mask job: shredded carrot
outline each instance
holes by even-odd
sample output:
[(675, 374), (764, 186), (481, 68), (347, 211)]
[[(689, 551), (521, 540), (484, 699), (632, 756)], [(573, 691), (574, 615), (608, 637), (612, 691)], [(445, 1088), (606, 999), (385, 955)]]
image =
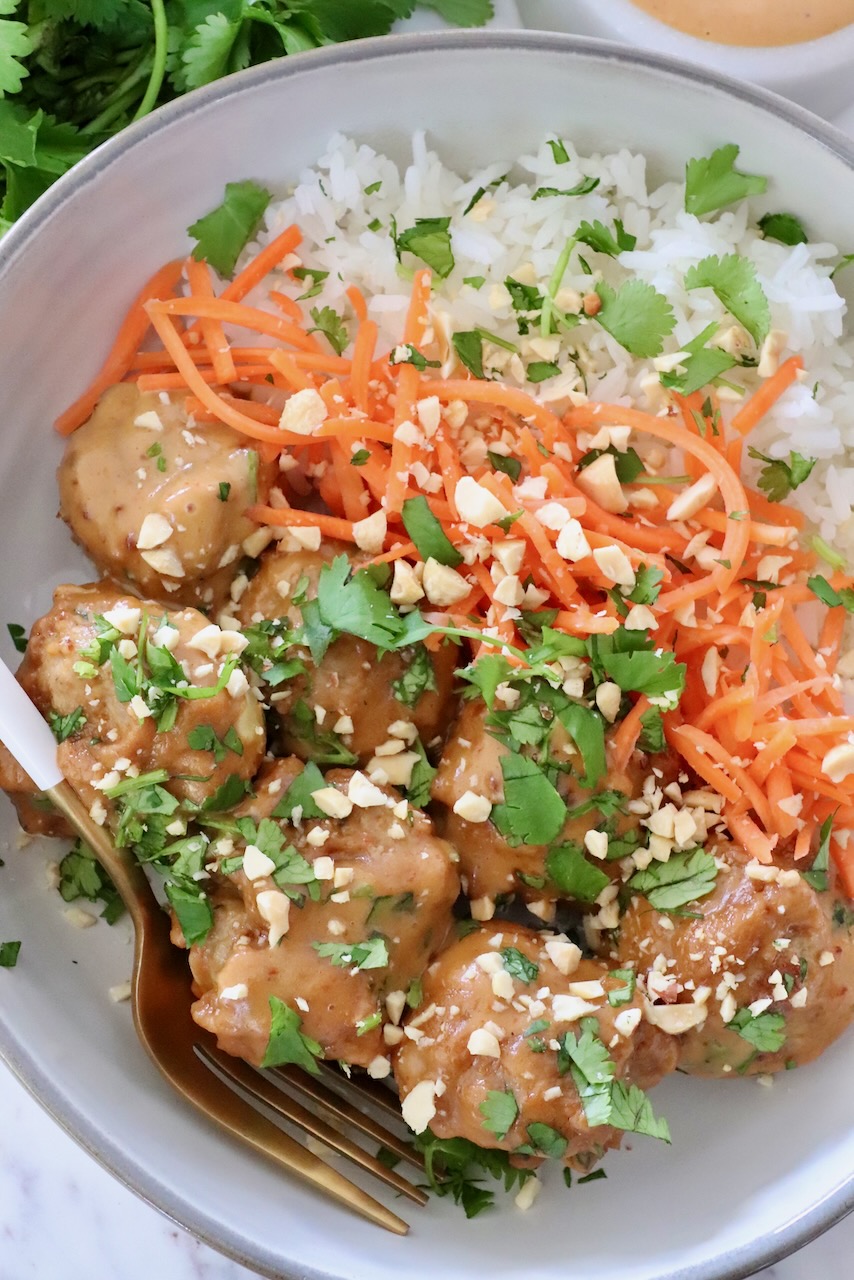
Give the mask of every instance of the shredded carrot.
[[(221, 322), (217, 318), (209, 317), (202, 320), (200, 325), (203, 340), (209, 353), (214, 372), (220, 385), (234, 381), (236, 377), (235, 363)], [(211, 299), (215, 297), (211, 270), (206, 261), (197, 261), (191, 255), (185, 262), (185, 269), (192, 296), (199, 298)]]
[(749, 433), (767, 413), (780, 397), (797, 378), (803, 367), (803, 359), (799, 356), (791, 356), (780, 366), (775, 374), (764, 382), (762, 386), (736, 415), (732, 422), (732, 429), (743, 436)]

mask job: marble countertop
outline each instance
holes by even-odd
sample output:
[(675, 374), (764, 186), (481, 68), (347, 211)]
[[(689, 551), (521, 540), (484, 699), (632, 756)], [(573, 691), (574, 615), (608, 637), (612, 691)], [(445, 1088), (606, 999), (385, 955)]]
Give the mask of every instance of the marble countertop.
[[(127, 1190), (69, 1138), (0, 1063), (0, 1280), (94, 1280), (149, 1280), (153, 1274), (171, 1280), (249, 1280), (255, 1274), (210, 1249)], [(848, 1280), (854, 1248), (854, 1215), (787, 1260), (757, 1274), (757, 1280)], [(839, 124), (854, 134), (854, 107)]]

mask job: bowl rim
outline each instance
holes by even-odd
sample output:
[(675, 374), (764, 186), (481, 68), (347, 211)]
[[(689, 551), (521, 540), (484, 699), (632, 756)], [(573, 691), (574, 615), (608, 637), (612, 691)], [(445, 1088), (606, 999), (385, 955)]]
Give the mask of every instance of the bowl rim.
[[(595, 38), (550, 32), (491, 29), (408, 34), (372, 38), (321, 48), (247, 69), (177, 99), (120, 132), (70, 169), (19, 219), (0, 241), (0, 275), (31, 246), (43, 226), (59, 212), (66, 198), (90, 183), (138, 143), (222, 100), (233, 98), (273, 81), (304, 73), (313, 67), (354, 66), (384, 58), (440, 52), (444, 50), (545, 52), (582, 56), (659, 73), (731, 95), (749, 106), (783, 120), (854, 169), (854, 140), (813, 113), (763, 87), (743, 83), (715, 70), (687, 64), (673, 56)], [(286, 1270), (267, 1250), (221, 1224), (182, 1195), (169, 1192), (150, 1171), (140, 1165), (88, 1116), (70, 1102), (7, 1024), (0, 1009), (0, 1058), (27, 1090), (69, 1136), (127, 1188), (215, 1250), (270, 1280), (339, 1280), (302, 1262), (296, 1270)], [(854, 1171), (821, 1200), (770, 1235), (732, 1249), (707, 1262), (670, 1272), (664, 1280), (741, 1280), (795, 1252), (854, 1211)]]

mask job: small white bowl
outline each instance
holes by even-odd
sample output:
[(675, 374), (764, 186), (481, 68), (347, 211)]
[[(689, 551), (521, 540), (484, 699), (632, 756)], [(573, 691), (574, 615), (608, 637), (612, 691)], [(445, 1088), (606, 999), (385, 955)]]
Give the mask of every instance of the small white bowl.
[(666, 54), (743, 81), (759, 84), (800, 103), (830, 120), (854, 101), (854, 21), (836, 32), (805, 43), (769, 47), (738, 47), (695, 38), (648, 15), (628, 0), (520, 0), (521, 15), (527, 27), (538, 27), (615, 40), (643, 50)]

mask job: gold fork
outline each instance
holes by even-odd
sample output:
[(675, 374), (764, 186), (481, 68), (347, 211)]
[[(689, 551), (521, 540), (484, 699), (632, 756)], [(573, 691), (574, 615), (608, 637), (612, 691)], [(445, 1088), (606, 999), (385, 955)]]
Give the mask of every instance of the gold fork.
[[(212, 1038), (193, 1022), (191, 979), (186, 957), (170, 943), (167, 920), (141, 868), (128, 851), (115, 847), (107, 831), (93, 822), (87, 809), (56, 767), (56, 745), (50, 730), (6, 666), (0, 662), (0, 739), (90, 848), (113, 881), (132, 919), (135, 935), (132, 999), (134, 1022), (141, 1042), (164, 1077), (188, 1102), (235, 1137), (367, 1219), (399, 1235), (407, 1234), (408, 1224), (295, 1139), (247, 1101), (245, 1093), (307, 1135), (321, 1141), (417, 1204), (425, 1204), (427, 1195), (331, 1125), (328, 1120), (347, 1125), (423, 1171), (423, 1162), (411, 1146), (333, 1089), (292, 1067), (262, 1073), (218, 1051)], [(400, 1114), (387, 1090), (375, 1090), (365, 1085), (349, 1087), (400, 1122)], [(330, 1118), (326, 1120), (290, 1096), (280, 1085), (296, 1089)], [(333, 1079), (332, 1068), (326, 1068), (327, 1078)], [(345, 1079), (335, 1071), (339, 1085)]]

